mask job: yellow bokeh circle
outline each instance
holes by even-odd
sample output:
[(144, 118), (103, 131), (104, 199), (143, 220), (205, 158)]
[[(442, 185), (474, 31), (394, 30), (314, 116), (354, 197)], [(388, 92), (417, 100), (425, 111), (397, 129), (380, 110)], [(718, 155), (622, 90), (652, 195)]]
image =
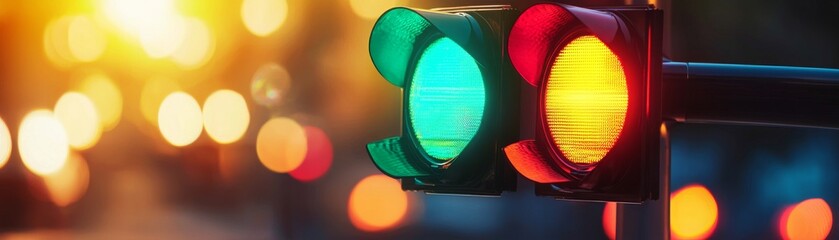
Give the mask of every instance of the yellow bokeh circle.
[(11, 154), (12, 148), (12, 141), (10, 132), (5, 122), (0, 117), (0, 168), (2, 168), (8, 161)]
[(718, 219), (718, 207), (715, 198), (708, 189), (703, 186), (694, 184), (685, 187), (675, 192), (671, 195), (670, 210), (670, 226), (674, 239), (706, 239), (712, 234), (716, 226)]
[(107, 39), (103, 31), (90, 17), (84, 16), (75, 16), (71, 21), (69, 25), (67, 37), (67, 42), (70, 52), (75, 59), (82, 62), (90, 62), (99, 58), (103, 53), (106, 47)]
[(249, 125), (250, 119), (250, 115), (247, 104), (243, 96), (236, 92), (231, 90), (218, 90), (210, 95), (206, 100), (203, 107), (204, 126), (209, 136), (218, 143), (225, 144), (234, 142), (240, 139), (246, 131)]
[(204, 22), (198, 19), (191, 18), (185, 20), (185, 38), (179, 48), (172, 53), (171, 58), (178, 65), (185, 69), (192, 69), (197, 68), (205, 64), (210, 59), (214, 52), (215, 46), (215, 40), (209, 28)]
[(17, 141), (19, 154), (24, 164), (29, 170), (38, 175), (44, 175), (53, 173), (58, 171), (65, 165), (69, 152), (69, 144), (66, 132), (60, 121), (54, 117), (53, 113), (48, 110), (35, 110), (25, 116), (19, 128)]
[(200, 135), (203, 128), (201, 108), (196, 100), (190, 95), (184, 92), (174, 92), (166, 97), (161, 104), (158, 114), (158, 126), (165, 140), (175, 146), (185, 146), (194, 142)]
[(110, 130), (117, 126), (121, 118), (123, 105), (123, 99), (121, 91), (115, 83), (106, 75), (102, 73), (94, 73), (86, 77), (76, 86), (75, 90), (90, 98), (96, 108), (103, 130)]
[(96, 108), (92, 100), (85, 95), (77, 92), (68, 92), (61, 96), (54, 107), (54, 115), (63, 125), (68, 135), (69, 145), (75, 149), (80, 150), (88, 149), (97, 143), (101, 135), (102, 130)]
[(288, 14), (288, 4), (286, 0), (244, 0), (240, 12), (243, 23), (248, 30), (255, 35), (262, 37), (268, 36), (279, 28), (285, 20)]
[(71, 153), (65, 166), (58, 171), (44, 176), (44, 182), (49, 193), (51, 200), (58, 206), (65, 207), (79, 200), (87, 191), (89, 183), (89, 170), (88, 165), (84, 158), (77, 153)]

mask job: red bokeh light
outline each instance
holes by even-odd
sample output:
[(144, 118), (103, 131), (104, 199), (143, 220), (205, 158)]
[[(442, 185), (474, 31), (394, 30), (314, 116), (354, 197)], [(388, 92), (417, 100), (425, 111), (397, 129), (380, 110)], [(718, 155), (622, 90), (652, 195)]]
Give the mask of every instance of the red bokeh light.
[(333, 156), (333, 146), (327, 134), (319, 128), (310, 126), (305, 126), (304, 129), (306, 134), (308, 150), (302, 164), (296, 169), (289, 173), (292, 177), (302, 182), (309, 182), (318, 179), (326, 173), (332, 164)]

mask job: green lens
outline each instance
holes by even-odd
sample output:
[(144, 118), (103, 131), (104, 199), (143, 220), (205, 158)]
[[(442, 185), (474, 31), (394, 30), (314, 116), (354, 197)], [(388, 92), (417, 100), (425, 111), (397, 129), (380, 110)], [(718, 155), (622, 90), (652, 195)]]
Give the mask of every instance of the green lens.
[(461, 47), (449, 38), (443, 37), (432, 42), (421, 54), (417, 63), (411, 82), (408, 99), (409, 109), (409, 120), (416, 138), (423, 150), (437, 162), (441, 163), (450, 160), (459, 155), (475, 135), (480, 126), (484, 110), (486, 94), (482, 74), (474, 58)]

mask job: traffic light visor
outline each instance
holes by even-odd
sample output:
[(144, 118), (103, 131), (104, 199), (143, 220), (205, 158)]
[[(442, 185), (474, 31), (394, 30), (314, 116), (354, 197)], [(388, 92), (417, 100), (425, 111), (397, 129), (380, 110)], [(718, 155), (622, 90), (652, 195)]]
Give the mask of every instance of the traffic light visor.
[(389, 176), (397, 178), (406, 177), (417, 177), (429, 175), (429, 173), (413, 165), (408, 161), (404, 147), (400, 137), (394, 137), (367, 144), (368, 153), (375, 164), (382, 172)]
[(616, 17), (610, 13), (560, 4), (545, 3), (534, 5), (524, 11), (512, 27), (508, 41), (508, 51), (512, 64), (527, 82), (534, 86), (539, 86), (544, 77), (546, 65), (553, 62), (544, 61), (555, 54), (555, 50), (574, 31), (581, 28), (595, 37), (608, 46), (619, 37), (622, 25)]
[(433, 36), (444, 36), (465, 49), (479, 39), (480, 31), (475, 22), (470, 20), (468, 15), (398, 7), (389, 10), (380, 17), (372, 29), (369, 44), (369, 49), (372, 62), (383, 77), (392, 84), (404, 88), (411, 62), (416, 51), (426, 46), (423, 41), (427, 41)]

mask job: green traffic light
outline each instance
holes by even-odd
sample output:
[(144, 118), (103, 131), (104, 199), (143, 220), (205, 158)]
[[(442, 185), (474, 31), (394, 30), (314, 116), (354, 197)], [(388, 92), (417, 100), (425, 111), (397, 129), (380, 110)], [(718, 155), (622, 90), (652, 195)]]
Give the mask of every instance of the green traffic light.
[(500, 117), (519, 113), (519, 81), (510, 80), (512, 67), (499, 56), (506, 34), (505, 26), (510, 26), (516, 11), (508, 6), (493, 5), (461, 8), (426, 10), (399, 7), (388, 10), (379, 18), (371, 31), (368, 50), (373, 64), (384, 79), (402, 90), (403, 104), (401, 134), (367, 144), (367, 151), (374, 165), (388, 176), (402, 180), (402, 189), (438, 193), (493, 195), (515, 189), (516, 176), (499, 147), (514, 142), (519, 130), (517, 120)]
[(486, 99), (486, 94), (483, 77), (475, 59), (460, 46), (452, 40), (445, 36), (434, 41), (421, 53), (408, 88), (408, 97), (409, 117), (414, 136), (424, 152), (430, 156), (435, 163), (444, 163), (458, 156), (472, 139), (480, 127), (483, 116)]

